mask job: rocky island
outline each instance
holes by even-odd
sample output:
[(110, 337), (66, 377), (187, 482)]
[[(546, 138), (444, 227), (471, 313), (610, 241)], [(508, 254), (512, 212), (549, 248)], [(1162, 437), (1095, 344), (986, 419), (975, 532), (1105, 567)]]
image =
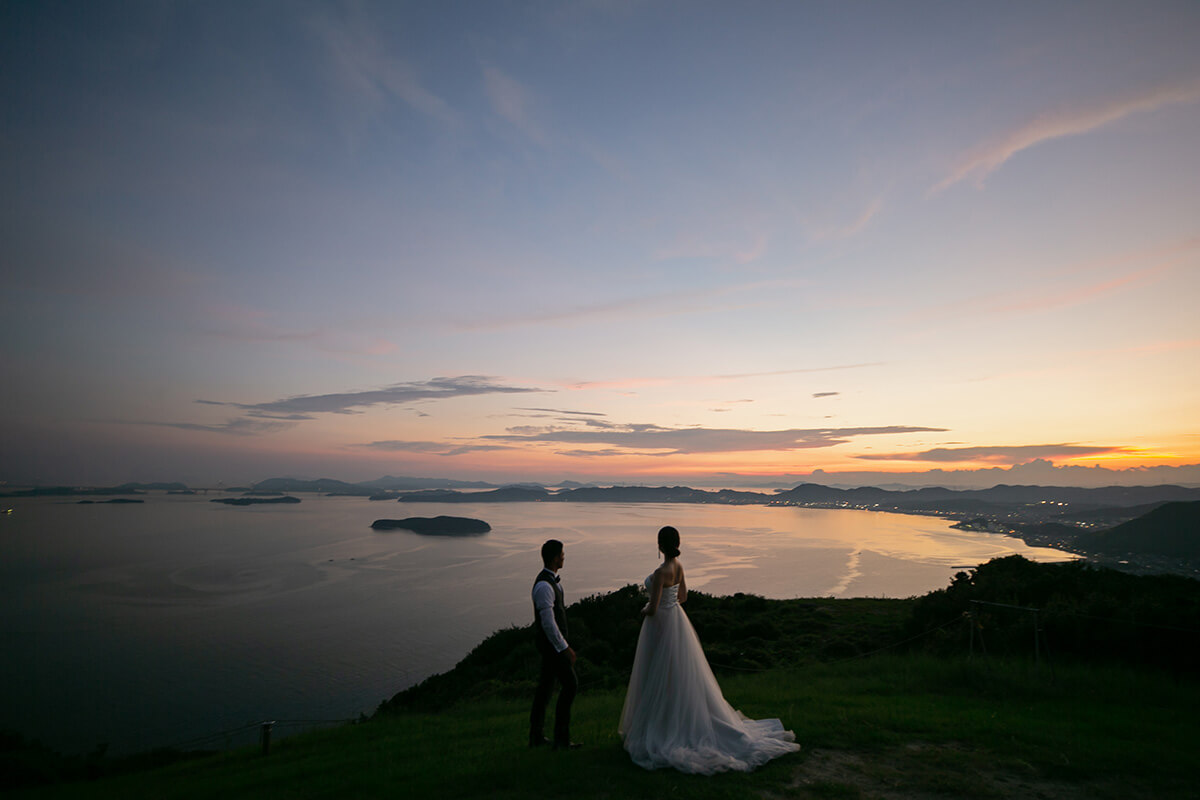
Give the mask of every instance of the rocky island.
[(425, 535), (458, 536), (483, 535), (492, 529), (485, 521), (469, 518), (446, 516), (439, 516), (434, 518), (418, 517), (408, 518), (400, 520), (380, 519), (372, 523), (371, 527), (376, 530), (385, 530), (402, 529)]

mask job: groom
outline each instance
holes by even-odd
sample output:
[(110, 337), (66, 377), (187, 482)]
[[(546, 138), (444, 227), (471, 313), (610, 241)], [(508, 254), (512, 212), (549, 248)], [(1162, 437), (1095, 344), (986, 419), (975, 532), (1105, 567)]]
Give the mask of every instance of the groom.
[(532, 595), (535, 613), (534, 632), (535, 641), (541, 656), (541, 671), (530, 714), (530, 748), (550, 744), (544, 735), (544, 724), (547, 706), (556, 681), (561, 685), (555, 712), (553, 749), (575, 749), (581, 745), (571, 741), (569, 732), (571, 705), (577, 692), (578, 684), (574, 669), (576, 654), (566, 641), (567, 627), (564, 598), (557, 573), (564, 563), (564, 547), (562, 542), (551, 539), (542, 544), (541, 553), (544, 567), (535, 580)]

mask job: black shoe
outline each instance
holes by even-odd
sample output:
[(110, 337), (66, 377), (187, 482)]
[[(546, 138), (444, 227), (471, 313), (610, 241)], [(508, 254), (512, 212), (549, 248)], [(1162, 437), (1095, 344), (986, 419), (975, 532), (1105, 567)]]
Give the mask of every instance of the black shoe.
[(553, 750), (574, 750), (582, 747), (582, 743), (572, 742), (555, 742), (553, 746)]
[(529, 747), (534, 748), (544, 746), (551, 744), (550, 740), (544, 736), (536, 737), (531, 736), (529, 742)]

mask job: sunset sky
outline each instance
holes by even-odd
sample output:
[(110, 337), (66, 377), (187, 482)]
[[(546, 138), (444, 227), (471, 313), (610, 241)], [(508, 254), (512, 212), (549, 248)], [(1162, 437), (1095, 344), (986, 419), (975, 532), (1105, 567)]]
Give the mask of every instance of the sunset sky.
[(721, 484), (859, 476), (989, 469), (996, 482), (1075, 482), (1074, 476), (1130, 469), (1131, 483), (1200, 481), (1200, 3), (1183, 2), (479, 2), (0, 2), (0, 183), (1, 481), (94, 484), (164, 480), (233, 484), (284, 475), (364, 480), (389, 474), (490, 480)]

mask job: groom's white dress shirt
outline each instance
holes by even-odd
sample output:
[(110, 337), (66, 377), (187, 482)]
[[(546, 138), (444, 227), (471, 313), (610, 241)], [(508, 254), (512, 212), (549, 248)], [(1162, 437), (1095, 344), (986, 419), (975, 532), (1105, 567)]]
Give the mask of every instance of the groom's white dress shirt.
[[(555, 593), (551, 584), (545, 581), (540, 580), (535, 583), (533, 590), (533, 599), (536, 612), (541, 625), (556, 652), (561, 653), (567, 649), (568, 645), (557, 624), (554, 614)], [(544, 570), (548, 572), (554, 572), (551, 570)]]

